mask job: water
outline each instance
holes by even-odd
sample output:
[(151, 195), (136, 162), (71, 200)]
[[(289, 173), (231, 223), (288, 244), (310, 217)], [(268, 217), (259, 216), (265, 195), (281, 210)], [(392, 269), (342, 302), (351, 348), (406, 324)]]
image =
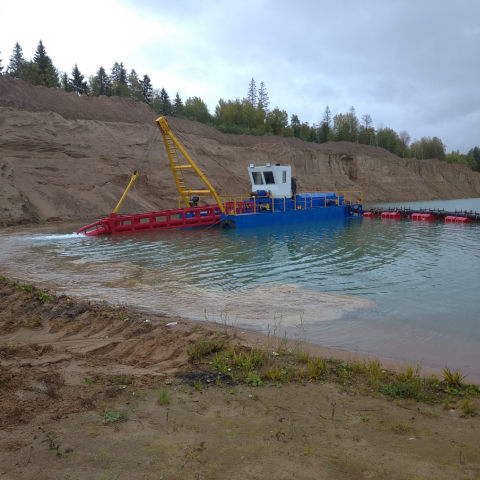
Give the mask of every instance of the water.
[[(190, 318), (234, 322), (264, 331), (272, 330), (280, 323), (290, 336), (300, 332), (298, 325), (303, 320), (309, 342), (392, 359), (422, 362), (425, 366), (458, 368), (470, 374), (480, 377), (480, 299), (478, 293), (480, 282), (480, 222), (467, 225), (371, 219), (360, 219), (250, 230), (223, 230), (217, 229), (169, 231), (110, 237), (79, 237), (71, 233), (81, 225), (19, 227), (0, 234), (0, 273), (79, 296), (126, 303)], [(408, 203), (395, 206), (480, 210), (480, 199)]]

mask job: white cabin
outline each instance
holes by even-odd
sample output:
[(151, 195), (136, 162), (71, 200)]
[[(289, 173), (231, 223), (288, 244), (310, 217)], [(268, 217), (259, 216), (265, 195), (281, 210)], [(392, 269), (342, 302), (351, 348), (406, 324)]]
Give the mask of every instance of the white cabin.
[(271, 196), (285, 196), (289, 197), (292, 195), (291, 184), (291, 166), (281, 166), (280, 164), (272, 165), (267, 162), (265, 166), (255, 166), (254, 164), (250, 164), (248, 168), (252, 188), (252, 192), (265, 191), (269, 192)]

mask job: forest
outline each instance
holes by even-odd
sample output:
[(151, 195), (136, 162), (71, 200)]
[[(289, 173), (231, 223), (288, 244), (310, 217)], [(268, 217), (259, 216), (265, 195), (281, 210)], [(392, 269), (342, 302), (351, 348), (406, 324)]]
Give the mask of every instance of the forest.
[(285, 110), (278, 107), (270, 109), (270, 101), (266, 85), (262, 81), (258, 86), (254, 78), (249, 82), (245, 96), (227, 100), (220, 98), (212, 114), (201, 97), (192, 96), (183, 101), (178, 92), (172, 98), (164, 88), (154, 88), (148, 73), (141, 76), (132, 68), (129, 73), (123, 62), (115, 62), (109, 72), (101, 65), (95, 73), (85, 78), (75, 63), (70, 75), (57, 69), (40, 40), (31, 60), (25, 59), (20, 44), (16, 42), (7, 65), (3, 65), (0, 51), (0, 74), (6, 74), (29, 83), (95, 97), (102, 95), (117, 96), (147, 103), (158, 115), (168, 115), (205, 123), (225, 133), (249, 135), (276, 135), (284, 137), (296, 137), (303, 141), (320, 143), (344, 141), (382, 147), (401, 157), (423, 159), (435, 158), (450, 163), (463, 164), (475, 171), (480, 171), (480, 147), (474, 146), (466, 154), (455, 151), (446, 154), (446, 147), (440, 138), (426, 136), (412, 140), (406, 129), (399, 132), (384, 126), (374, 128), (372, 118), (368, 113), (358, 117), (353, 106), (346, 112), (333, 114), (327, 104), (321, 119), (311, 124), (300, 120), (296, 114), (289, 115)]

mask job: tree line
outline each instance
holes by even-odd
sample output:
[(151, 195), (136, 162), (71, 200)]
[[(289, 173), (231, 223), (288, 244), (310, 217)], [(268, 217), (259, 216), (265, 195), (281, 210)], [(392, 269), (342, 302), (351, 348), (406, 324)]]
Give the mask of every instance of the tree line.
[(321, 119), (312, 125), (299, 119), (295, 114), (290, 115), (284, 110), (277, 107), (270, 110), (270, 101), (266, 85), (262, 81), (258, 87), (253, 77), (249, 83), (245, 97), (227, 100), (220, 98), (212, 115), (206, 103), (199, 97), (189, 97), (183, 102), (178, 92), (172, 99), (164, 88), (154, 88), (148, 75), (139, 76), (133, 68), (129, 73), (122, 62), (115, 62), (109, 72), (102, 66), (86, 79), (75, 63), (70, 76), (55, 67), (40, 39), (32, 60), (25, 60), (20, 44), (16, 43), (8, 64), (5, 70), (0, 57), (0, 74), (8, 74), (15, 78), (24, 80), (32, 84), (61, 89), (80, 95), (97, 96), (116, 96), (146, 103), (160, 115), (168, 115), (201, 122), (212, 126), (225, 133), (257, 135), (277, 135), (288, 138), (295, 137), (307, 142), (324, 143), (331, 141), (344, 141), (382, 147), (400, 157), (422, 159), (437, 158), (446, 162), (464, 164), (473, 170), (480, 171), (480, 147), (474, 147), (465, 154), (456, 151), (446, 154), (446, 146), (439, 137), (423, 137), (419, 140), (412, 141), (407, 131), (398, 132), (386, 126), (374, 127), (372, 117), (367, 113), (358, 118), (354, 106), (344, 113), (333, 114), (327, 105)]

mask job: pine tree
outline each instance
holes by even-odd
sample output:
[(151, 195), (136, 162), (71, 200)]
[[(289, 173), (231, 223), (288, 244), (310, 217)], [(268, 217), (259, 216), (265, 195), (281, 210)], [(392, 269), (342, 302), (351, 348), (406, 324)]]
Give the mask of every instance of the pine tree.
[(150, 78), (149, 79), (148, 75), (144, 75), (142, 82), (141, 80), (142, 90), (142, 98), (145, 103), (149, 104), (151, 101), (153, 97), (153, 90)]
[(2, 64), (2, 60), (0, 57), (0, 73), (1, 75), (4, 68)]
[(258, 91), (258, 103), (261, 103), (264, 111), (267, 113), (269, 112), (269, 98), (267, 90), (265, 85), (264, 82), (261, 82), (260, 87)]
[(25, 70), (26, 62), (23, 56), (23, 51), (21, 47), (17, 41), (14, 47), (9, 63), (7, 67), (6, 73), (17, 79), (25, 79)]
[(34, 55), (33, 60), (38, 66), (41, 72), (44, 73), (46, 72), (49, 66), (49, 58), (46, 52), (46, 50), (43, 44), (42, 40), (40, 40)]
[(127, 84), (127, 71), (125, 67), (124, 66), (123, 61), (119, 66), (119, 75), (118, 82), (121, 84)]
[(47, 54), (44, 46), (42, 40), (40, 40), (34, 55), (33, 61), (28, 63), (28, 67), (27, 80), (34, 85), (40, 85), (48, 87), (53, 87), (57, 88), (60, 87), (60, 83), (58, 73), (56, 69), (53, 65), (53, 62)]
[(183, 110), (184, 106), (178, 92), (177, 91), (176, 95), (172, 108), (172, 116), (179, 116), (183, 115)]
[(110, 80), (111, 86), (111, 94), (122, 97), (130, 97), (130, 92), (127, 83), (127, 71), (122, 63), (115, 62), (111, 70)]
[(61, 77), (61, 89), (65, 90), (65, 91), (69, 92), (73, 91), (73, 88), (66, 72), (64, 72)]
[(256, 84), (254, 78), (252, 78), (249, 84), (247, 96), (247, 100), (256, 108), (258, 99)]
[(327, 105), (320, 125), (318, 134), (319, 138), (319, 140), (318, 138), (319, 143), (324, 143), (328, 142), (328, 135), (331, 130), (332, 120), (331, 112), (328, 105)]
[(164, 115), (171, 115), (172, 107), (168, 94), (164, 88), (163, 87), (160, 93), (161, 111), (160, 113)]
[(80, 96), (84, 93), (87, 94), (88, 90), (87, 84), (84, 80), (84, 75), (82, 75), (75, 63), (75, 67), (72, 70), (72, 78), (68, 81), (71, 85), (73, 90), (76, 94)]
[(115, 62), (111, 69), (110, 80), (112, 84), (114, 81), (119, 82), (120, 76), (120, 64), (117, 64), (119, 63), (115, 61)]
[(297, 115), (293, 114), (292, 114), (290, 123), (290, 127), (293, 129), (293, 133), (294, 137), (299, 137), (301, 125), (301, 123)]
[(95, 91), (92, 87), (92, 95), (97, 96), (103, 95), (108, 96), (112, 95), (111, 94), (110, 84), (111, 85), (110, 79), (105, 70), (102, 66), (101, 66), (96, 73), (94, 79)]
[(140, 102), (143, 100), (142, 93), (142, 85), (137, 73), (133, 68), (129, 75), (128, 80), (130, 96), (134, 101)]

